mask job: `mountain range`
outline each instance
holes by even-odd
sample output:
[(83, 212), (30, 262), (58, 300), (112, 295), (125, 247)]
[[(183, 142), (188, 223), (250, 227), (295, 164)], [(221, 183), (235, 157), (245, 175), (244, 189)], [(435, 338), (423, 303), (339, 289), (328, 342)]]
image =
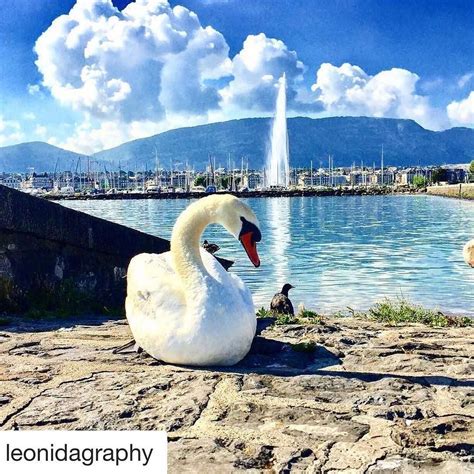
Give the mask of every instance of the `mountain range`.
[[(290, 154), (290, 166), (295, 167), (307, 167), (313, 159), (313, 166), (327, 166), (327, 158), (330, 153), (333, 157), (334, 166), (349, 166), (354, 163), (359, 166), (362, 161), (371, 167), (373, 162), (379, 165), (383, 144), (385, 166), (437, 165), (459, 163), (467, 163), (474, 159), (474, 128), (454, 128), (438, 132), (426, 130), (413, 120), (358, 117), (337, 117), (317, 119), (296, 117), (288, 119), (288, 131)], [(120, 164), (123, 169), (153, 169), (157, 157), (161, 166), (183, 168), (186, 162), (197, 170), (204, 169), (209, 162), (209, 155), (215, 158), (216, 164), (227, 166), (229, 159), (239, 168), (242, 156), (249, 164), (249, 168), (260, 169), (264, 166), (271, 126), (271, 118), (250, 118), (171, 130), (153, 136), (128, 142), (114, 148), (95, 153), (92, 159), (104, 163), (109, 169)], [(34, 142), (0, 148), (0, 171), (25, 171), (29, 165), (39, 171), (53, 171), (58, 161), (58, 170), (72, 169), (80, 155), (40, 142)]]
[(63, 170), (75, 170), (77, 165), (78, 160), (87, 156), (73, 152), (42, 142), (29, 142), (0, 148), (0, 173), (5, 172), (9, 173), (16, 172), (26, 172), (30, 167), (34, 168), (36, 172), (42, 172), (46, 171), (51, 172), (57, 168), (58, 171)]

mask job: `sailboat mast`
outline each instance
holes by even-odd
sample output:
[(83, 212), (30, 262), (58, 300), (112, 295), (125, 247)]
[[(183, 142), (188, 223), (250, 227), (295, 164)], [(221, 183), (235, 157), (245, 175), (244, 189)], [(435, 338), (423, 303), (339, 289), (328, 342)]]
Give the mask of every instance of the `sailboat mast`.
[(382, 187), (384, 184), (384, 147), (382, 143), (381, 158), (381, 181)]

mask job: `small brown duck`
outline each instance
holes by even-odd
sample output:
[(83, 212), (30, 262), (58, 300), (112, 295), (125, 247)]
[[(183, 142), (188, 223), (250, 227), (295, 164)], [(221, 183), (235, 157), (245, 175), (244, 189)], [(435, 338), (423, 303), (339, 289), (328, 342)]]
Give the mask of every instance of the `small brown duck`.
[(287, 283), (282, 287), (281, 292), (275, 294), (272, 299), (270, 306), (270, 308), (274, 313), (283, 314), (294, 316), (294, 309), (290, 299), (289, 300), (288, 293), (290, 289), (295, 288), (291, 284)]
[(206, 240), (203, 241), (202, 247), (211, 254), (213, 254), (217, 252), (220, 248), (217, 244), (211, 243), (210, 243)]

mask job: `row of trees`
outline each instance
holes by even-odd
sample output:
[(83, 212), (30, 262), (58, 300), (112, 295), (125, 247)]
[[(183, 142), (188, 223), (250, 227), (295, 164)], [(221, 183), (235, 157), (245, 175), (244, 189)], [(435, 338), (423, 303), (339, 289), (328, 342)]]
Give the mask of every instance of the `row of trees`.
[[(219, 176), (216, 181), (216, 185), (220, 188), (224, 189), (228, 189), (231, 185), (232, 179), (230, 176)], [(194, 181), (194, 185), (197, 186), (203, 186), (205, 187), (207, 183), (207, 178), (204, 176), (197, 176)], [(235, 181), (235, 185), (239, 186), (241, 179), (241, 178), (236, 176)]]

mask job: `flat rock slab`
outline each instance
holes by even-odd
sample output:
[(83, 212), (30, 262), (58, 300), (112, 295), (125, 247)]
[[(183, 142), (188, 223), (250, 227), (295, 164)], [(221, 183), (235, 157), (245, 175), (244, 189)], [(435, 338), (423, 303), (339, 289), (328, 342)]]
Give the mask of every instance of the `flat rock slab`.
[(461, 473), (474, 471), (474, 328), (451, 328), (435, 329), (416, 325), (393, 327), (355, 319), (326, 319), (321, 325), (272, 326), (270, 320), (259, 321), (260, 330), (249, 355), (239, 364), (231, 368), (188, 368), (163, 364), (142, 353), (129, 352), (114, 354), (111, 350), (131, 339), (129, 327), (123, 319), (102, 323), (92, 320), (73, 325), (59, 322), (37, 324), (18, 322), (0, 331), (0, 429), (167, 430), (169, 438), (169, 472), (283, 472), (346, 473), (438, 472)]

